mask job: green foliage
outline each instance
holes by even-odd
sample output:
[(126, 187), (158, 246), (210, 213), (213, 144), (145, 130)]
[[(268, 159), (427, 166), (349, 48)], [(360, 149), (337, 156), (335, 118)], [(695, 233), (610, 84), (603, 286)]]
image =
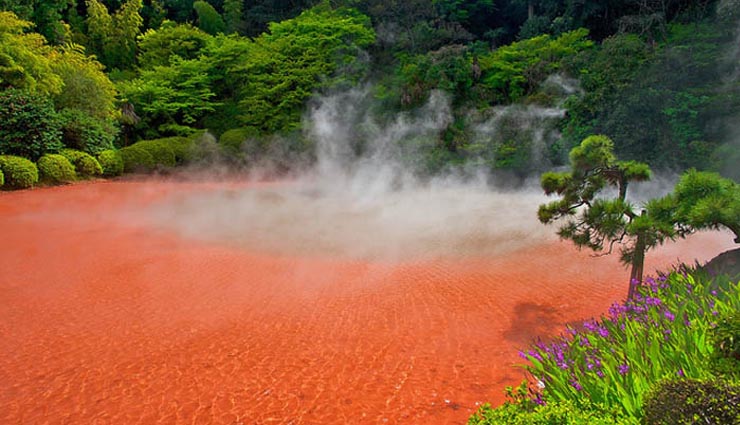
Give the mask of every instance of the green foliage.
[(112, 177), (120, 175), (124, 172), (124, 164), (123, 159), (118, 150), (104, 150), (98, 154), (98, 161), (103, 171), (103, 176), (108, 177)]
[(57, 110), (68, 109), (78, 110), (100, 121), (114, 119), (117, 113), (115, 104), (117, 93), (115, 86), (103, 71), (103, 66), (94, 57), (88, 56), (81, 45), (70, 44), (60, 47), (51, 54), (52, 70), (61, 78), (64, 89), (52, 97)]
[(176, 165), (176, 160), (175, 153), (170, 144), (168, 139), (159, 139), (157, 140), (147, 140), (138, 142), (131, 146), (137, 146), (149, 153), (153, 159), (156, 166), (172, 167)]
[(119, 89), (124, 99), (134, 104), (141, 120), (136, 127), (144, 130), (144, 136), (149, 138), (163, 135), (181, 133), (180, 129), (190, 131), (206, 113), (213, 111), (216, 104), (212, 99), (215, 95), (211, 88), (211, 80), (208, 61), (202, 60), (185, 60), (175, 56), (170, 66), (156, 66), (141, 72), (139, 79), (119, 83)]
[(711, 341), (716, 350), (716, 354), (721, 357), (732, 359), (740, 362), (740, 312), (735, 311), (724, 315), (718, 320), (717, 325), (711, 332)]
[(482, 77), (481, 85), (486, 89), (493, 103), (509, 103), (515, 101), (532, 92), (549, 76), (561, 69), (564, 59), (590, 47), (594, 44), (586, 38), (588, 32), (584, 29), (568, 32), (556, 38), (546, 35), (520, 41), (507, 46), (503, 46), (479, 58)]
[(342, 8), (333, 10), (320, 6), (303, 12), (297, 18), (270, 25), (270, 32), (256, 39), (248, 60), (237, 69), (245, 78), (241, 89), (240, 106), (245, 113), (241, 118), (243, 126), (251, 126), (268, 133), (283, 130), (292, 130), (298, 127), (303, 104), (314, 91), (327, 84), (322, 78), (331, 75), (339, 69), (353, 69), (357, 64), (358, 51), (374, 42), (374, 34), (367, 17), (351, 9)]
[(149, 69), (159, 66), (169, 66), (175, 57), (185, 60), (197, 59), (201, 51), (207, 44), (211, 38), (208, 34), (188, 24), (180, 24), (170, 21), (166, 21), (157, 29), (148, 29), (139, 39), (139, 54), (138, 59), (141, 69)]
[(87, 30), (88, 50), (95, 53), (104, 63), (109, 64), (105, 59), (105, 50), (112, 32), (113, 22), (107, 7), (100, 0), (85, 0), (87, 11), (87, 20), (86, 18)]
[[(159, 139), (140, 142), (137, 144), (141, 144), (149, 150), (159, 165), (170, 166), (185, 164), (195, 160), (195, 143), (199, 133), (195, 133), (188, 137), (171, 137)], [(171, 151), (173, 156), (169, 156)]]
[(67, 158), (73, 165), (78, 176), (85, 178), (100, 176), (104, 173), (101, 164), (93, 156), (81, 151), (70, 149), (63, 149), (59, 153)]
[(124, 148), (123, 148), (118, 151), (123, 162), (123, 169), (125, 173), (138, 172), (145, 172), (153, 170), (156, 165), (156, 161), (150, 152), (142, 147), (135, 144)]
[(3, 186), (5, 181), (4, 179), (4, 175), (1, 170), (0, 173), (0, 187), (2, 187)]
[(38, 34), (32, 33), (25, 33), (33, 26), (30, 22), (19, 19), (11, 12), (0, 11), (0, 90), (11, 88), (22, 89), (42, 95), (50, 95), (59, 93), (62, 88), (62, 81), (58, 75), (52, 71), (52, 64), (49, 56), (52, 50), (45, 42), (44, 38)]
[(0, 91), (0, 152), (0, 153), (21, 156), (35, 160), (48, 152), (53, 153), (62, 148), (61, 135), (58, 117), (48, 99), (26, 92), (15, 90)]
[(684, 380), (668, 380), (658, 383), (645, 397), (645, 423), (649, 425), (678, 425), (702, 423), (713, 424), (735, 424), (740, 423), (740, 386), (720, 380), (713, 380), (707, 381), (691, 379)]
[(0, 155), (0, 171), (4, 176), (5, 187), (17, 189), (29, 188), (39, 181), (38, 169), (36, 165), (28, 159), (21, 157), (9, 155)]
[(59, 114), (62, 133), (62, 139), (65, 146), (90, 153), (95, 154), (105, 150), (113, 148), (113, 144), (119, 132), (119, 128), (115, 122), (111, 119), (97, 118), (77, 109), (64, 109)]
[(573, 98), (568, 102), (569, 118), (564, 134), (570, 144), (591, 133), (607, 134), (615, 141), (615, 151), (622, 157), (639, 159), (657, 166), (685, 169), (689, 167), (708, 168), (711, 164), (711, 153), (721, 142), (730, 140), (731, 130), (726, 127), (740, 109), (740, 86), (726, 81), (735, 62), (726, 59), (725, 52), (736, 42), (727, 26), (707, 21), (684, 25), (674, 24), (668, 27), (667, 40), (662, 44), (649, 43), (634, 35), (625, 34), (605, 40), (600, 48), (579, 57), (571, 63), (571, 72), (580, 76), (584, 92), (583, 96)]
[(64, 41), (67, 30), (63, 24), (62, 19), (62, 14), (70, 5), (69, 0), (34, 0), (32, 19), (36, 26), (38, 32), (46, 38), (50, 42), (54, 44), (58, 44)]
[(488, 404), (484, 404), (468, 421), (468, 425), (582, 425), (586, 424), (593, 425), (636, 425), (640, 423), (636, 420), (628, 417), (619, 412), (613, 412), (595, 405), (584, 408), (570, 401), (548, 403), (540, 406), (525, 406), (515, 403), (507, 403), (495, 409)]
[(245, 23), (243, 19), (243, 0), (224, 0), (224, 19), (226, 27), (226, 31), (229, 33), (241, 33), (245, 31)]
[(123, 161), (125, 172), (144, 171), (150, 171), (157, 167), (172, 167), (178, 164), (186, 163), (195, 159), (195, 137), (171, 137), (153, 140), (146, 140), (138, 142), (130, 146), (123, 148), (119, 151)]
[(473, 84), (473, 72), (471, 59), (467, 53), (468, 49), (463, 46), (447, 46), (425, 55), (407, 56), (401, 57), (401, 63), (397, 71), (397, 75), (400, 82), (400, 100), (402, 105), (417, 105), (426, 100), (430, 90), (436, 89), (445, 91), (453, 95), (453, 100), (457, 103), (466, 100)]
[(37, 161), (37, 164), (40, 181), (53, 184), (60, 183), (68, 183), (77, 180), (77, 175), (75, 171), (75, 168), (68, 158), (59, 154), (46, 154)]
[(256, 129), (248, 127), (242, 128), (232, 129), (225, 132), (219, 138), (218, 142), (221, 147), (228, 155), (236, 157), (244, 153), (244, 143), (251, 139), (255, 139), (259, 137), (259, 133)]
[(213, 35), (225, 32), (226, 26), (222, 18), (214, 8), (208, 2), (201, 0), (193, 2), (193, 8), (195, 9), (198, 19), (198, 27), (206, 33)]
[(88, 17), (87, 18), (89, 45), (90, 50), (96, 53), (101, 62), (110, 68), (125, 69), (132, 68), (136, 60), (136, 40), (144, 21), (140, 14), (143, 5), (142, 0), (126, 0), (112, 16), (105, 5), (98, 0), (86, 0)]
[(674, 219), (680, 223), (690, 226), (695, 229), (716, 229), (723, 227), (730, 229), (736, 236), (735, 243), (740, 243), (740, 185), (731, 180), (723, 178), (714, 173), (691, 170), (681, 176), (672, 196), (677, 208)]

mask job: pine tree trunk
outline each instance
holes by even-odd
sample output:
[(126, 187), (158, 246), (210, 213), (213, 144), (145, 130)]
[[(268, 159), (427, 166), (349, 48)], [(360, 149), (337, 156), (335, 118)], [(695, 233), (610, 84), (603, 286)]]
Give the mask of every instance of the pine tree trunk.
[(641, 283), (643, 274), (644, 260), (646, 249), (645, 239), (642, 234), (638, 234), (633, 255), (632, 262), (628, 295), (628, 300), (633, 299), (636, 293), (638, 287)]

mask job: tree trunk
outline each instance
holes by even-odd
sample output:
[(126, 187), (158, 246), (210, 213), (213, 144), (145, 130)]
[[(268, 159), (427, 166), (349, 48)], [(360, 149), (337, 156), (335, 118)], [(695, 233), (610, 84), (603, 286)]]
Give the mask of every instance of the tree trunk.
[(641, 283), (643, 274), (644, 260), (646, 249), (645, 237), (641, 234), (638, 234), (632, 259), (632, 263), (628, 295), (627, 299), (630, 300), (635, 296), (637, 288)]
[(528, 3), (528, 19), (532, 19), (534, 16), (534, 4), (532, 0), (530, 0)]

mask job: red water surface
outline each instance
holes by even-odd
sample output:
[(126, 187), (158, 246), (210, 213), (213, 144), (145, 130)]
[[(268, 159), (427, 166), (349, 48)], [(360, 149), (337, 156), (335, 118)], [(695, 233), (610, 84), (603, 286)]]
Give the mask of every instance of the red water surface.
[[(0, 424), (332, 424), (373, 423), (446, 424), (464, 423), (480, 402), (501, 402), (503, 387), (521, 381), (517, 351), (535, 336), (557, 333), (566, 324), (599, 315), (626, 293), (626, 272), (613, 257), (593, 258), (557, 241), (492, 258), (456, 258), (382, 264), (330, 258), (270, 255), (224, 244), (190, 241), (125, 217), (172, 194), (213, 190), (222, 184), (117, 181), (0, 193)], [(648, 268), (664, 267), (678, 260), (708, 259), (733, 245), (729, 235), (695, 235), (692, 240), (649, 255)]]

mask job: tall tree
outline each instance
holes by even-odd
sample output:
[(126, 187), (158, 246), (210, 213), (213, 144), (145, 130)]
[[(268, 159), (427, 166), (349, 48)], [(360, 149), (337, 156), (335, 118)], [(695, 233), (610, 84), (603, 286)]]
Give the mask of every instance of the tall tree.
[(224, 18), (227, 33), (241, 33), (245, 30), (244, 25), (245, 27), (243, 16), (243, 0), (224, 0)]
[(127, 0), (116, 13), (111, 16), (106, 6), (98, 0), (87, 0), (88, 18), (87, 17), (88, 28), (89, 46), (107, 67), (119, 69), (131, 69), (135, 63), (136, 57), (136, 41), (143, 24), (143, 19), (140, 13), (142, 6), (142, 0)]
[[(563, 239), (571, 240), (578, 248), (587, 248), (603, 254), (611, 253), (615, 245), (621, 245), (622, 262), (631, 265), (628, 299), (633, 297), (637, 286), (642, 280), (644, 261), (646, 251), (676, 234), (672, 223), (656, 220), (644, 210), (640, 212), (626, 199), (629, 183), (648, 180), (651, 176), (650, 168), (645, 164), (632, 161), (618, 161), (613, 152), (613, 142), (606, 136), (589, 136), (570, 152), (571, 171), (561, 173), (549, 172), (542, 175), (541, 185), (547, 195), (557, 194), (561, 199), (539, 206), (538, 219), (546, 225), (562, 219), (566, 220), (559, 226), (558, 235)], [(610, 198), (606, 192), (608, 188), (616, 189), (615, 195)]]
[(114, 31), (113, 35), (115, 40), (112, 44), (111, 54), (116, 65), (122, 69), (131, 68), (135, 64), (136, 58), (136, 46), (137, 38), (141, 33), (141, 28), (143, 24), (143, 19), (140, 13), (143, 5), (141, 0), (127, 0), (115, 14), (113, 18)]
[(222, 18), (215, 9), (215, 8), (205, 1), (200, 0), (194, 2), (193, 5), (197, 15), (198, 27), (205, 32), (212, 35), (215, 35), (219, 33), (223, 33), (226, 27)]
[(87, 19), (88, 51), (97, 55), (100, 60), (107, 64), (105, 52), (105, 48), (111, 34), (113, 25), (112, 19), (106, 6), (98, 0), (86, 0), (87, 12)]
[(34, 7), (32, 19), (36, 25), (37, 31), (43, 35), (51, 44), (58, 44), (64, 41), (65, 35), (65, 29), (62, 20), (65, 11), (69, 5), (69, 0), (36, 0)]

